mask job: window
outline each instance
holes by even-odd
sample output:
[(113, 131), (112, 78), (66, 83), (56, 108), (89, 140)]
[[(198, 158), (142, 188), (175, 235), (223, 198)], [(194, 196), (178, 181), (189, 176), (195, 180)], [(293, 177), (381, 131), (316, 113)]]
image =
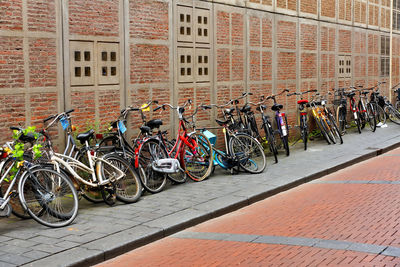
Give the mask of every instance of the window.
[(177, 29), (177, 67), (178, 81), (179, 83), (200, 82), (206, 82), (210, 81), (209, 69), (210, 61), (210, 10), (202, 8), (196, 8), (178, 5), (177, 8), (178, 15), (176, 19)]
[(400, 0), (393, 0), (393, 24), (392, 26), (394, 30), (400, 30)]
[(341, 78), (351, 78), (351, 56), (349, 55), (339, 55), (338, 66), (338, 77)]
[(381, 64), (381, 76), (389, 76), (390, 70), (390, 37), (388, 36), (381, 36), (381, 56), (380, 60)]
[(94, 63), (92, 57), (93, 59), (93, 54), (94, 42), (76, 41), (70, 41), (70, 53), (71, 57), (70, 68), (71, 86), (88, 85), (94, 85), (93, 68)]
[(97, 45), (97, 49), (99, 57), (98, 60), (98, 64), (99, 76), (98, 80), (100, 85), (109, 84), (119, 84), (119, 60), (118, 60), (119, 47), (118, 43), (113, 43), (99, 42)]

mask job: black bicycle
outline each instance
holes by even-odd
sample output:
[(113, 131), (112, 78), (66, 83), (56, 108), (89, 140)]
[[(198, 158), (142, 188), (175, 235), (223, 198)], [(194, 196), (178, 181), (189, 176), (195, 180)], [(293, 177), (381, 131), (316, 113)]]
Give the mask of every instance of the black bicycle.
[(299, 114), (299, 119), (300, 137), (302, 140), (304, 144), (304, 150), (307, 150), (308, 134), (309, 134), (308, 125), (308, 113), (306, 109), (307, 105), (310, 102), (306, 99), (303, 99), (303, 95), (312, 92), (317, 92), (317, 90), (308, 90), (308, 91), (297, 93), (298, 92), (288, 94), (287, 96), (291, 96), (296, 95), (300, 96), (301, 99), (297, 101)]

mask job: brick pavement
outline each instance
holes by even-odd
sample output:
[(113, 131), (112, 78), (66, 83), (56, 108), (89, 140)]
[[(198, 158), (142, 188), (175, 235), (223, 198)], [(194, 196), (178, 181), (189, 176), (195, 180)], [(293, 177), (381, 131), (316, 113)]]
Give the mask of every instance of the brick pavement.
[[(389, 128), (379, 129), (374, 134), (366, 130), (360, 135), (353, 132), (344, 137), (344, 145), (329, 146), (322, 142), (311, 142), (307, 151), (303, 151), (300, 143), (297, 149), (293, 149), (290, 158), (280, 155), (279, 164), (268, 165), (266, 171), (259, 175), (242, 174), (233, 176), (226, 172), (220, 170), (209, 179), (200, 183), (189, 182), (179, 186), (170, 186), (164, 191), (155, 195), (146, 195), (137, 203), (130, 205), (119, 204), (112, 208), (102, 204), (96, 205), (81, 200), (78, 218), (71, 226), (60, 229), (50, 229), (40, 225), (33, 221), (22, 221), (14, 217), (3, 219), (0, 228), (0, 266), (12, 266), (25, 264), (29, 266), (81, 266), (103, 261), (129, 250), (161, 238), (193, 225), (250, 204), (297, 185), (316, 178), (342, 167), (374, 156), (400, 144), (400, 132), (398, 126), (389, 124)], [(331, 185), (312, 184), (317, 188)]]
[[(234, 212), (198, 225), (99, 265), (103, 267), (112, 266), (129, 266), (133, 264), (141, 266), (278, 266), (400, 266), (400, 184), (385, 184), (384, 181), (400, 181), (400, 172), (391, 170), (398, 170), (399, 148), (391, 152), (338, 171), (314, 181), (279, 194)], [(375, 179), (381, 183), (367, 183)], [(338, 183), (324, 183), (334, 180)]]

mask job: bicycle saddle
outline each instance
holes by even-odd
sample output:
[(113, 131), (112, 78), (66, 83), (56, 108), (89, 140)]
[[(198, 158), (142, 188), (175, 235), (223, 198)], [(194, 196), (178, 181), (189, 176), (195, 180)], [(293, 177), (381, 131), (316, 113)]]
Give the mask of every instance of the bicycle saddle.
[(234, 108), (227, 108), (229, 109), (225, 109), (224, 112), (224, 113), (228, 115), (232, 115), (232, 114), (234, 110)]
[[(267, 109), (267, 106), (265, 105), (261, 105), (262, 109), (265, 110)], [(261, 111), (260, 107), (257, 107), (256, 109), (257, 111)]]
[(370, 93), (367, 91), (363, 92), (360, 92), (364, 95), (368, 95)]
[(150, 127), (151, 129), (158, 128), (162, 125), (163, 125), (163, 124), (162, 120), (158, 119), (154, 119), (149, 121), (146, 123), (146, 126)]
[(247, 104), (246, 105), (241, 108), (243, 109), (240, 109), (241, 112), (246, 113), (250, 111), (251, 110), (251, 106)]
[(140, 129), (141, 133), (146, 134), (150, 134), (151, 132), (151, 128), (147, 126), (141, 126)]
[(356, 93), (352, 92), (347, 94), (348, 97), (352, 97), (355, 96)]
[(27, 142), (31, 143), (35, 141), (36, 139), (33, 133), (28, 133), (25, 135), (26, 134), (22, 134), (19, 138), (20, 141), (27, 143)]
[(83, 144), (84, 144), (86, 140), (87, 141), (94, 137), (94, 132), (96, 132), (92, 129), (84, 133), (78, 134), (76, 138), (78, 140)]
[(275, 104), (270, 108), (274, 111), (278, 111), (283, 108), (283, 105), (281, 104)]
[(214, 120), (221, 126), (223, 126), (227, 124), (228, 124), (229, 120), (230, 119), (223, 121), (218, 119)]
[(305, 99), (304, 99), (297, 101), (297, 104), (307, 104), (309, 101)]

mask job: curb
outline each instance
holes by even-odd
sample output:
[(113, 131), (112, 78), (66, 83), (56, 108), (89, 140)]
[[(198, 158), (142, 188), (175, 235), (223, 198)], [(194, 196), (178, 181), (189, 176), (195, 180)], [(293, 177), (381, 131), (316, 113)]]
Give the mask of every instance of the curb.
[[(303, 184), (309, 182), (350, 166), (378, 156), (394, 149), (400, 147), (400, 142), (375, 150), (348, 161), (318, 172), (312, 174), (299, 179), (295, 181), (278, 187), (239, 201), (229, 205), (187, 220), (183, 222), (173, 225), (164, 229), (157, 228), (157, 230), (149, 235), (125, 242), (122, 241), (120, 246), (115, 247), (104, 251), (96, 250), (96, 246), (94, 246), (92, 252), (85, 255), (85, 258), (77, 259), (65, 266), (77, 267), (80, 266), (91, 266), (113, 258), (132, 250), (161, 239), (198, 224), (218, 217), (237, 210), (272, 196), (291, 189)], [(30, 264), (26, 264), (29, 266), (35, 265), (35, 261)], [(104, 243), (103, 238), (96, 241)], [(119, 232), (123, 234), (124, 231)]]

